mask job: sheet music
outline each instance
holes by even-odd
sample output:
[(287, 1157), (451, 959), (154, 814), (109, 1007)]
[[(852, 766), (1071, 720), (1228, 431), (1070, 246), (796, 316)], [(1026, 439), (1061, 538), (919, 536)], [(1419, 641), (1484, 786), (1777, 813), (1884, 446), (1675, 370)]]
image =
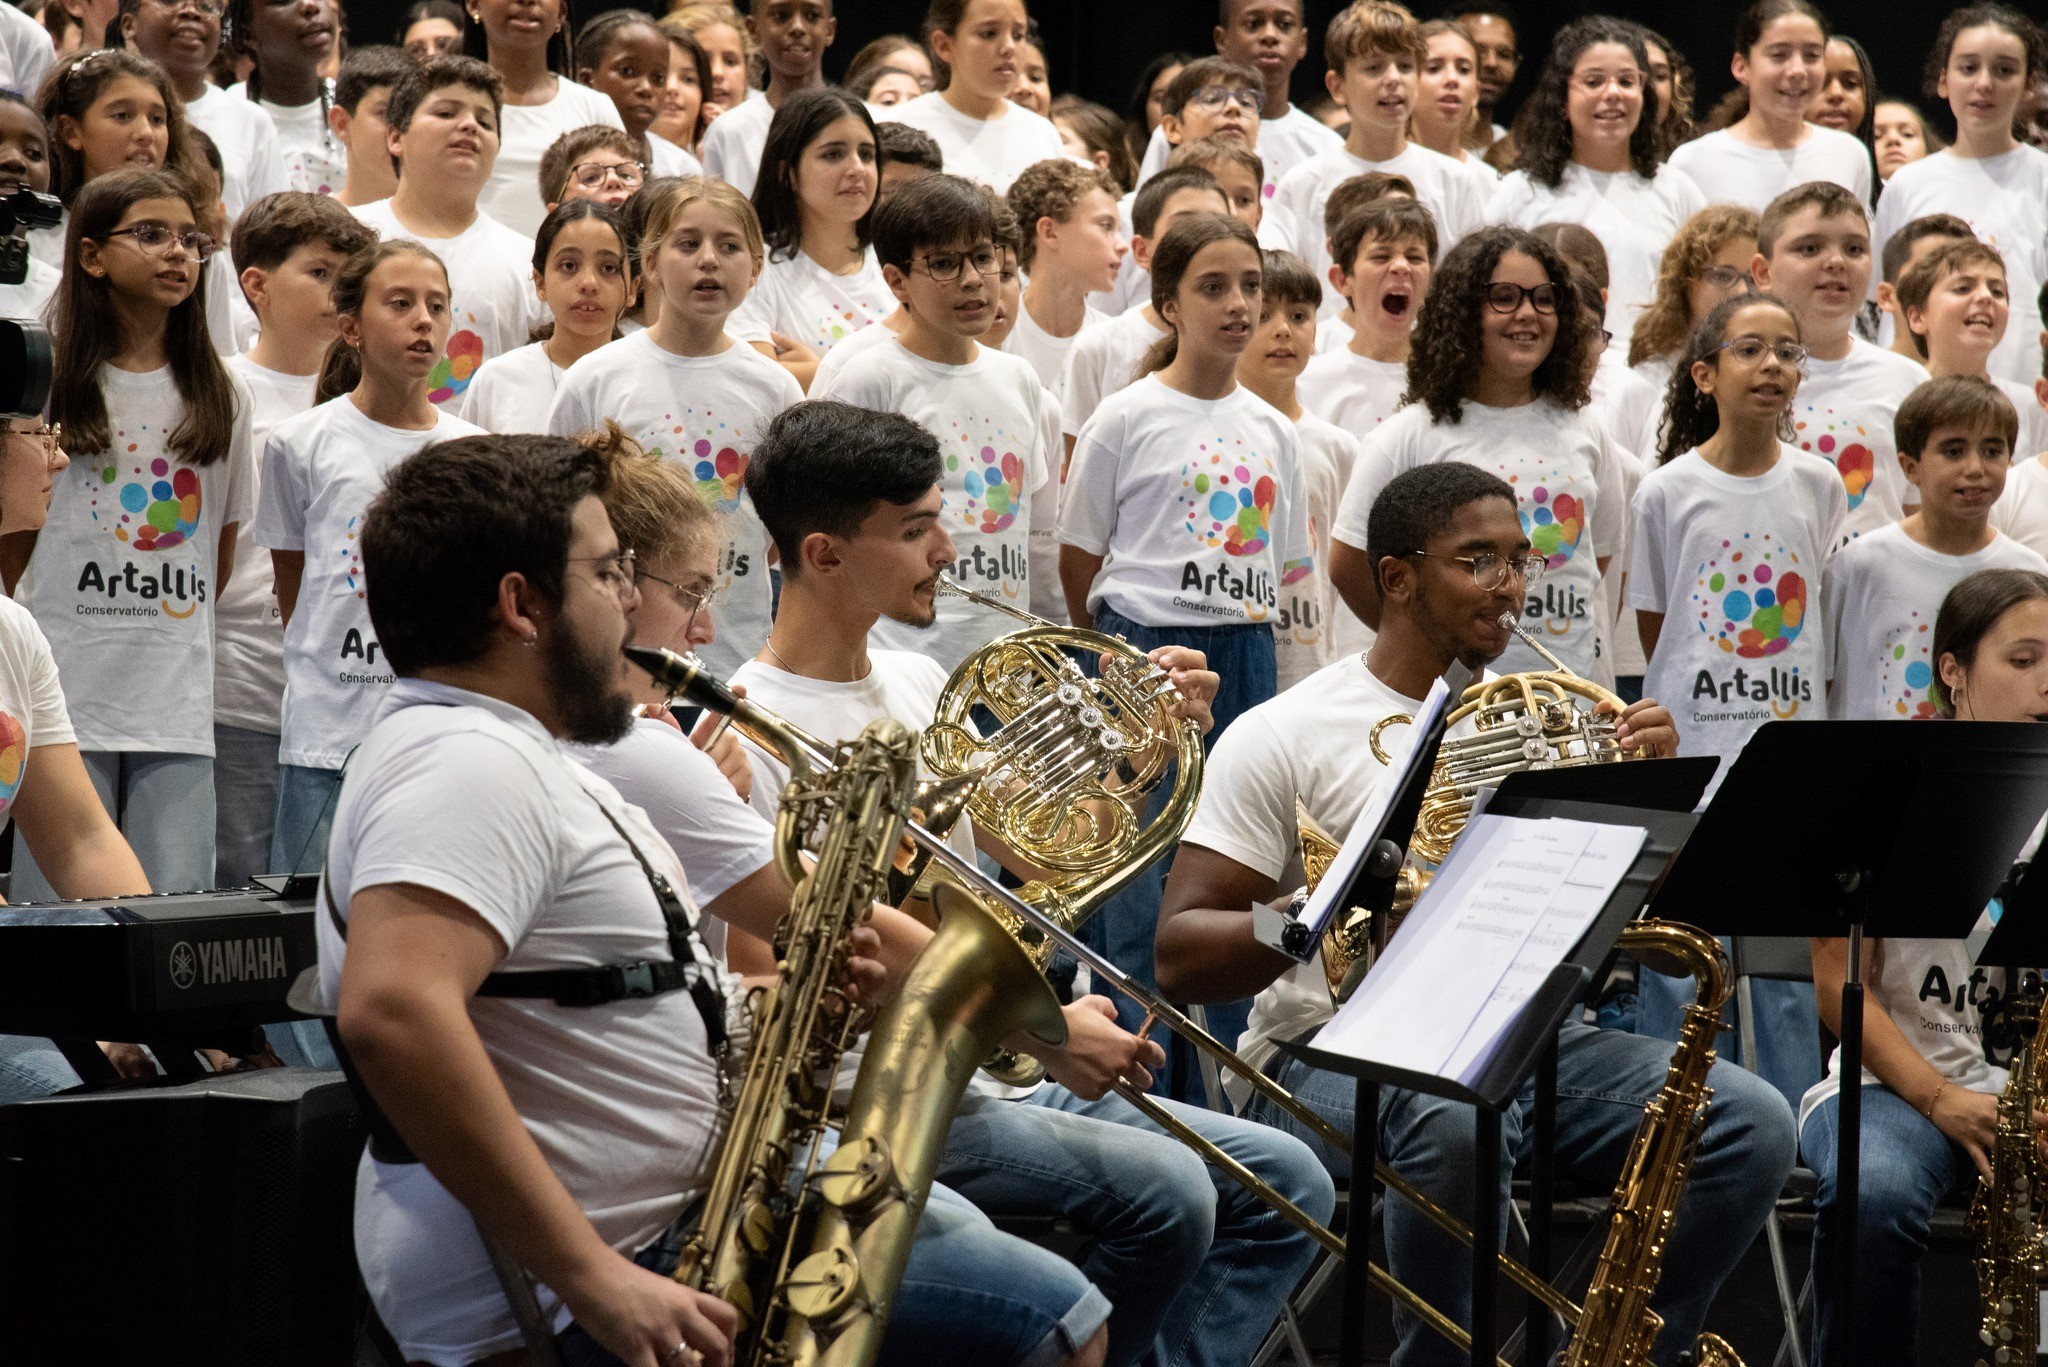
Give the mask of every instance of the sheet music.
[(1463, 837), (1360, 988), (1315, 1039), (1316, 1048), (1398, 1068), (1471, 1082), (1484, 1068), (1524, 1006), (1595, 920), (1647, 837), (1643, 829), (1566, 820), (1481, 816), (1469, 823)]
[(1429, 733), (1449, 704), (1450, 690), (1444, 678), (1435, 680), (1420, 709), (1398, 743), (1399, 747), (1352, 825), (1333, 862), (1304, 907), (1300, 919), (1310, 932), (1309, 945), (1319, 945), (1342, 896), (1348, 892), (1358, 869), (1378, 839), (1390, 806), (1405, 786), (1417, 759), (1417, 741)]

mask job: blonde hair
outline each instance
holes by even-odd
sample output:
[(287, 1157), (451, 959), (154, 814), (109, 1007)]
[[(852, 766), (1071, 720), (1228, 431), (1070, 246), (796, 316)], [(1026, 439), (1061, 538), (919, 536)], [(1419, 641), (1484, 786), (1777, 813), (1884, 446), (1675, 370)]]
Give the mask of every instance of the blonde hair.
[(1638, 316), (1630, 342), (1628, 363), (1632, 366), (1653, 358), (1676, 355), (1691, 337), (1690, 290), (1715, 255), (1736, 240), (1758, 237), (1759, 215), (1745, 207), (1717, 204), (1695, 214), (1682, 225), (1665, 248), (1651, 304)]
[(600, 497), (623, 550), (632, 552), (643, 566), (701, 547), (720, 532), (720, 522), (686, 463), (648, 452), (609, 417), (600, 429), (579, 436), (579, 443), (601, 456), (610, 478)]
[(688, 176), (662, 180), (649, 187), (653, 195), (645, 210), (644, 225), (638, 248), (641, 274), (651, 277), (655, 274), (653, 263), (662, 241), (668, 236), (682, 210), (702, 201), (732, 217), (758, 268), (765, 260), (765, 240), (758, 215), (748, 197), (724, 180), (703, 176)]
[(658, 24), (682, 28), (694, 37), (704, 29), (722, 24), (733, 28), (740, 40), (743, 52), (751, 64), (757, 53), (757, 47), (746, 21), (735, 6), (722, 0), (689, 0), (685, 3), (675, 4)]

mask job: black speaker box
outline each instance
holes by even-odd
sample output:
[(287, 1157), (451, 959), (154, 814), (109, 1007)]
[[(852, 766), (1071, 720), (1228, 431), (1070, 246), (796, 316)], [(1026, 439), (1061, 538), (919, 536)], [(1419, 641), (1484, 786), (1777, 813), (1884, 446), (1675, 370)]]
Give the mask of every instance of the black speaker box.
[(353, 1183), (365, 1131), (341, 1073), (294, 1068), (223, 1075), (180, 1085), (66, 1094), (0, 1107), (0, 1362), (164, 1367), (349, 1367), (363, 1301), (352, 1249)]

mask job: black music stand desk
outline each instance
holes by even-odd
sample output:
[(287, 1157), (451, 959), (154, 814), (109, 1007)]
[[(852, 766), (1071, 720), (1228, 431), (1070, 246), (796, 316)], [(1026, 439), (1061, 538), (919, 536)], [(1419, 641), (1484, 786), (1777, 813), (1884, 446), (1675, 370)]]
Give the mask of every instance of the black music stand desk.
[(1773, 721), (1751, 735), (1653, 902), (1652, 913), (1717, 935), (1849, 939), (1848, 967), (1841, 995), (1837, 1178), (1836, 1357), (1849, 1362), (1855, 1291), (1863, 999), (1861, 956), (1864, 934), (1890, 938), (1961, 938), (1971, 930), (2048, 803), (2048, 728), (2028, 723), (1906, 724), (1890, 721)]
[(2048, 862), (2037, 852), (2017, 879), (2001, 893), (2002, 913), (1974, 959), (1978, 966), (2008, 968), (2040, 968), (2048, 965)]
[(1570, 1011), (1583, 1002), (1623, 928), (1640, 910), (1689, 836), (1695, 820), (1692, 814), (1502, 794), (1488, 803), (1487, 814), (1537, 819), (1558, 818), (1643, 828), (1649, 833), (1630, 868), (1580, 940), (1526, 1004), (1473, 1084), (1320, 1050), (1306, 1044), (1280, 1041), (1279, 1048), (1311, 1065), (1357, 1079), (1359, 1090), (1353, 1140), (1353, 1217), (1347, 1230), (1346, 1306), (1340, 1360), (1347, 1367), (1362, 1361), (1372, 1174), (1377, 1162), (1378, 1091), (1385, 1084), (1469, 1103), (1475, 1110), (1477, 1149), (1473, 1213), (1472, 1364), (1494, 1367), (1497, 1335), (1497, 1286), (1500, 1233), (1499, 1193), (1495, 1185), (1499, 1164), (1502, 1110), (1515, 1099)]

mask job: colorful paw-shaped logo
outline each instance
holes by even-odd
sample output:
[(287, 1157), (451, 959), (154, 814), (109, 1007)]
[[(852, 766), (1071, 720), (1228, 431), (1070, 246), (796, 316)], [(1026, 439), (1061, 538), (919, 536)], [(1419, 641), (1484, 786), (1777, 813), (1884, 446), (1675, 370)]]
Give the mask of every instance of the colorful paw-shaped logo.
[(1526, 504), (1520, 510), (1521, 523), (1536, 552), (1545, 557), (1548, 569), (1559, 569), (1572, 558), (1583, 535), (1586, 519), (1583, 500), (1561, 490), (1553, 491), (1545, 485), (1537, 485), (1529, 494)]
[(10, 714), (0, 710), (0, 810), (11, 805), (22, 781), (28, 756), (28, 745), (26, 733), (22, 723)]
[(1805, 578), (1796, 571), (1797, 556), (1774, 544), (1769, 534), (1760, 534), (1753, 546), (1739, 547), (1724, 541), (1722, 554), (1705, 562), (1697, 571), (1692, 603), (1699, 629), (1722, 650), (1746, 659), (1764, 658), (1787, 651), (1802, 632), (1811, 590)]
[(464, 330), (450, 334), (443, 357), (428, 376), (429, 398), (432, 403), (440, 404), (459, 396), (465, 391), (483, 360), (483, 342), (475, 331)]
[(1226, 465), (1219, 461), (1206, 469), (1186, 466), (1180, 500), (1187, 529), (1209, 547), (1237, 557), (1253, 556), (1267, 549), (1271, 539), (1270, 524), (1278, 486), (1270, 474), (1256, 473), (1246, 464)]
[(964, 499), (961, 511), (962, 519), (971, 529), (984, 533), (1005, 531), (1015, 523), (1022, 495), (1022, 460), (1012, 451), (998, 451), (994, 445), (984, 444), (971, 453), (962, 470), (962, 459), (959, 455), (948, 456), (948, 468), (957, 474)]
[[(1838, 437), (1834, 431), (1824, 431), (1809, 441), (1801, 439), (1801, 448), (1819, 455), (1834, 463), (1844, 484), (1849, 510), (1857, 508), (1868, 492), (1876, 477), (1876, 456), (1873, 448), (1859, 441)], [(1807, 424), (1801, 423), (1802, 432)]]
[(92, 498), (92, 517), (119, 540), (141, 551), (164, 551), (185, 543), (196, 533), (202, 513), (202, 490), (197, 472), (158, 456), (144, 466), (132, 466), (125, 478), (119, 464), (103, 464), (99, 470), (99, 485)]
[(1916, 720), (1931, 719), (1938, 716), (1932, 692), (1931, 632), (1928, 622), (1917, 611), (1910, 622), (1887, 633), (1880, 663), (1881, 694), (1887, 708), (1899, 717)]
[(720, 514), (730, 514), (737, 508), (750, 459), (730, 446), (715, 447), (712, 441), (700, 438), (692, 446), (692, 473), (697, 483), (699, 495)]

